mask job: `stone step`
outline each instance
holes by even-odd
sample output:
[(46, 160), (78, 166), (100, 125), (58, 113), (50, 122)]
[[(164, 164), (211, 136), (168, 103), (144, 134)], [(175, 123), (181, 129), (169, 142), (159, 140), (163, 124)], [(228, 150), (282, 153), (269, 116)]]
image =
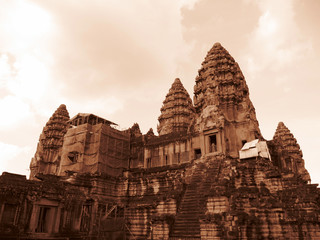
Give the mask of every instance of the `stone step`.
[(182, 203), (188, 201), (192, 201), (197, 202), (198, 198), (199, 198), (199, 194), (196, 198), (195, 196), (193, 197), (194, 196), (187, 197), (182, 199)]
[[(216, 177), (213, 177), (207, 171), (205, 164), (197, 165), (193, 173), (191, 180), (191, 182), (187, 187), (179, 208), (178, 211), (172, 233), (170, 237), (171, 240), (184, 239), (189, 239), (187, 240), (196, 239), (201, 239), (200, 234), (200, 225), (199, 218), (204, 214), (199, 214), (199, 203), (203, 205), (204, 200), (200, 199), (204, 197), (204, 193), (208, 191), (211, 188), (212, 182), (215, 182)], [(213, 174), (216, 176), (217, 173)]]
[(186, 206), (183, 208), (183, 207), (180, 208), (178, 213), (182, 214), (183, 216), (184, 212), (186, 214), (198, 214), (198, 205), (196, 206), (192, 206), (191, 205), (190, 208), (191, 209), (185, 209), (185, 208), (190, 207)]
[(171, 240), (172, 239), (180, 239), (178, 240), (189, 239), (187, 240), (192, 239), (201, 239), (200, 233), (198, 234), (191, 234), (193, 235), (186, 234), (180, 233), (182, 234), (172, 234), (172, 237), (168, 238)]
[(195, 224), (199, 225), (199, 219), (193, 219), (189, 218), (187, 219), (178, 219), (175, 221), (175, 225), (179, 225), (179, 226), (183, 224), (190, 225), (188, 224), (192, 225), (190, 224)]
[(193, 205), (194, 206), (198, 206), (198, 203), (199, 199), (197, 199), (193, 201), (192, 200), (188, 201), (190, 200), (186, 201), (183, 201), (180, 206), (184, 206), (187, 207)]
[(201, 239), (200, 234), (197, 236), (183, 236), (181, 235), (177, 236), (173, 236), (168, 239), (173, 240), (196, 240)]
[(185, 201), (181, 203), (181, 206), (189, 207), (190, 206), (198, 206), (198, 199), (197, 202), (191, 200), (189, 201)]
[(186, 219), (187, 221), (191, 220), (189, 221), (193, 220), (197, 220), (199, 219), (198, 215), (197, 217), (194, 217), (194, 214), (190, 214), (192, 213), (188, 214), (184, 214), (180, 216), (177, 216), (175, 223), (176, 222), (177, 222), (181, 220), (182, 220), (182, 221)]
[[(197, 195), (193, 195), (189, 194), (191, 195), (184, 195), (186, 196), (182, 199), (185, 200), (185, 199), (188, 200), (190, 199), (194, 200), (198, 199), (199, 196)], [(196, 194), (197, 194), (197, 192), (193, 193)]]
[(197, 198), (188, 198), (185, 200), (183, 199), (181, 203), (181, 206), (184, 205), (194, 204), (197, 205), (199, 199), (199, 195)]
[(180, 218), (176, 219), (175, 223), (177, 224), (184, 223), (195, 223), (199, 224), (199, 220), (200, 219), (196, 218), (191, 219), (193, 218), (187, 218), (179, 219)]
[(199, 212), (198, 209), (192, 208), (194, 209), (187, 209), (181, 208), (179, 212), (178, 211), (179, 215), (182, 214), (180, 215), (192, 214), (196, 216), (198, 216)]
[(175, 237), (181, 236), (179, 237), (184, 236), (193, 237), (200, 236), (200, 230), (196, 232), (187, 232), (184, 230), (180, 230), (182, 231), (178, 231), (175, 233), (171, 235), (173, 236), (177, 236)]
[(175, 220), (175, 223), (184, 222), (190, 222), (194, 221), (195, 222), (197, 221), (199, 224), (199, 218), (195, 218), (191, 216), (193, 215), (185, 215), (182, 217), (180, 217)]
[(185, 197), (188, 198), (195, 198), (197, 197), (193, 194), (196, 194), (198, 192), (196, 191), (192, 192), (189, 192), (185, 193)]
[(185, 216), (182, 217), (184, 218), (177, 218), (175, 222), (175, 223), (184, 222), (195, 222), (199, 223), (199, 218), (192, 218), (192, 215), (187, 216), (186, 214)]
[(191, 203), (197, 204), (197, 203), (199, 199), (199, 195), (198, 197), (190, 198), (192, 197), (185, 199), (183, 199), (181, 203), (181, 205), (185, 205)]
[(181, 219), (185, 218), (192, 219), (198, 219), (199, 215), (198, 213), (190, 212), (184, 212), (180, 214), (178, 214), (180, 215), (175, 218), (177, 219)]
[(186, 226), (188, 227), (180, 225), (173, 228), (173, 229), (176, 234), (178, 231), (193, 232), (199, 232), (200, 230), (200, 226), (192, 225), (188, 226), (190, 225)]
[(182, 229), (176, 230), (173, 234), (174, 236), (189, 235), (189, 236), (191, 235), (195, 236), (193, 235), (200, 235), (200, 229), (196, 230), (193, 230), (185, 228), (186, 229)]
[(195, 224), (184, 224), (186, 223), (182, 224), (183, 223), (179, 224), (173, 228), (174, 230), (174, 232), (176, 232), (180, 230), (185, 230), (194, 229), (194, 231), (200, 231), (200, 227), (198, 222), (198, 224), (193, 223)]
[(181, 215), (188, 214), (195, 214), (193, 215), (198, 216), (199, 212), (198, 206), (200, 206), (198, 205), (196, 206), (192, 206), (192, 208), (186, 208), (189, 206), (185, 206), (185, 208), (183, 208), (181, 207), (178, 212), (178, 214), (183, 214)]

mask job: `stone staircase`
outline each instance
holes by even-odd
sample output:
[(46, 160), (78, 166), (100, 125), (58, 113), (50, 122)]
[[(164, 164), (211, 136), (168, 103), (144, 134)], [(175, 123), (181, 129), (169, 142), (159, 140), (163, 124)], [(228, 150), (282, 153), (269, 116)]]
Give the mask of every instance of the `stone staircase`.
[[(214, 160), (210, 165), (206, 167), (206, 170), (205, 175), (201, 184), (198, 189), (199, 200), (199, 204), (200, 208), (205, 209), (206, 209), (207, 194), (215, 188), (212, 185), (212, 183), (215, 183), (216, 187), (220, 187), (217, 184), (220, 171), (220, 167), (221, 161), (219, 160)], [(204, 211), (201, 217), (200, 215), (200, 220), (203, 216), (204, 218)]]
[(205, 196), (211, 189), (212, 183), (217, 181), (220, 169), (220, 160), (216, 160), (208, 166), (201, 162), (197, 164), (193, 172), (192, 177), (190, 183), (187, 187), (176, 217), (172, 232), (170, 236), (170, 240), (180, 240), (184, 239), (191, 240), (196, 240), (201, 239), (200, 224), (199, 220), (205, 218), (206, 201), (207, 197)]
[(172, 233), (170, 237), (171, 240), (186, 239), (190, 240), (193, 239), (201, 239), (200, 232), (200, 227), (199, 218), (201, 214), (201, 211), (199, 207), (199, 190), (200, 184), (203, 180), (203, 172), (205, 171), (204, 164), (199, 163), (193, 173), (190, 184), (187, 187), (179, 209), (176, 218)]

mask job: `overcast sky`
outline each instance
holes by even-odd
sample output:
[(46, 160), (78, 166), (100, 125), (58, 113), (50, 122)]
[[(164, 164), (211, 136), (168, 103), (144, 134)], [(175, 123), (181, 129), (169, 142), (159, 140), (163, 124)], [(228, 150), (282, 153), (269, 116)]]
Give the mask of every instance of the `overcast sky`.
[(80, 112), (93, 113), (119, 124), (121, 128), (129, 128), (137, 121), (145, 134), (151, 126), (156, 131), (157, 121), (164, 98), (175, 78), (179, 77), (192, 98), (196, 75), (206, 54), (215, 42), (220, 42), (230, 53), (240, 65), (250, 90), (250, 97), (255, 107), (263, 136), (268, 140), (272, 138), (279, 121), (283, 121), (297, 139), (302, 149), (307, 169), (310, 173), (313, 183), (320, 183), (320, 83), (319, 79), (320, 61), (320, 0), (270, 0), (266, 1), (244, 0), (157, 0), (110, 0), (106, 1), (96, 0), (0, 0), (0, 172), (6, 171), (29, 175), (29, 163), (34, 154), (42, 128), (59, 105), (66, 104), (71, 117)]

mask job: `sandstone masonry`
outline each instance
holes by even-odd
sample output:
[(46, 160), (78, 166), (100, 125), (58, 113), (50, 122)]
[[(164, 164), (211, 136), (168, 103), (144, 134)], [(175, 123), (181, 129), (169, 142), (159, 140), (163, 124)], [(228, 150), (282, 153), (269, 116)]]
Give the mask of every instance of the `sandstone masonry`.
[(151, 128), (147, 134), (142, 134), (137, 122), (128, 130), (120, 131), (115, 128), (116, 124), (93, 114), (80, 113), (70, 119), (65, 105), (61, 105), (47, 122), (40, 137), (36, 153), (30, 164), (30, 179), (13, 173), (3, 173), (0, 177), (0, 239), (164, 239), (320, 239), (320, 192), (316, 184), (310, 184), (310, 176), (304, 165), (301, 149), (293, 135), (281, 121), (272, 140), (266, 141), (261, 134), (253, 105), (249, 97), (249, 90), (239, 66), (226, 49), (216, 42), (208, 53), (196, 78), (194, 89), (194, 104), (179, 78), (175, 79), (164, 100), (159, 118), (158, 137)]

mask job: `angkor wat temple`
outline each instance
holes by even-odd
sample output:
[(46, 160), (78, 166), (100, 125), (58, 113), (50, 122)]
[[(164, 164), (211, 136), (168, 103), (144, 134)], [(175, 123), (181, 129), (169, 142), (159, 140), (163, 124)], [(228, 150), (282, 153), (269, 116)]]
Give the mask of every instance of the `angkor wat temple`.
[(80, 113), (70, 119), (66, 106), (61, 104), (43, 128), (35, 155), (30, 164), (31, 175), (28, 181), (25, 176), (4, 172), (0, 178), (0, 239), (176, 239), (320, 239), (320, 192), (316, 184), (310, 184), (310, 176), (305, 168), (301, 150), (296, 140), (284, 123), (279, 123), (272, 140), (265, 140), (260, 131), (254, 107), (249, 97), (249, 91), (244, 77), (238, 65), (230, 54), (217, 42), (208, 53), (195, 81), (193, 102), (180, 80), (176, 78), (163, 102), (156, 136), (151, 128), (147, 134), (142, 134), (137, 123), (125, 131), (118, 130), (115, 123), (92, 114)]

